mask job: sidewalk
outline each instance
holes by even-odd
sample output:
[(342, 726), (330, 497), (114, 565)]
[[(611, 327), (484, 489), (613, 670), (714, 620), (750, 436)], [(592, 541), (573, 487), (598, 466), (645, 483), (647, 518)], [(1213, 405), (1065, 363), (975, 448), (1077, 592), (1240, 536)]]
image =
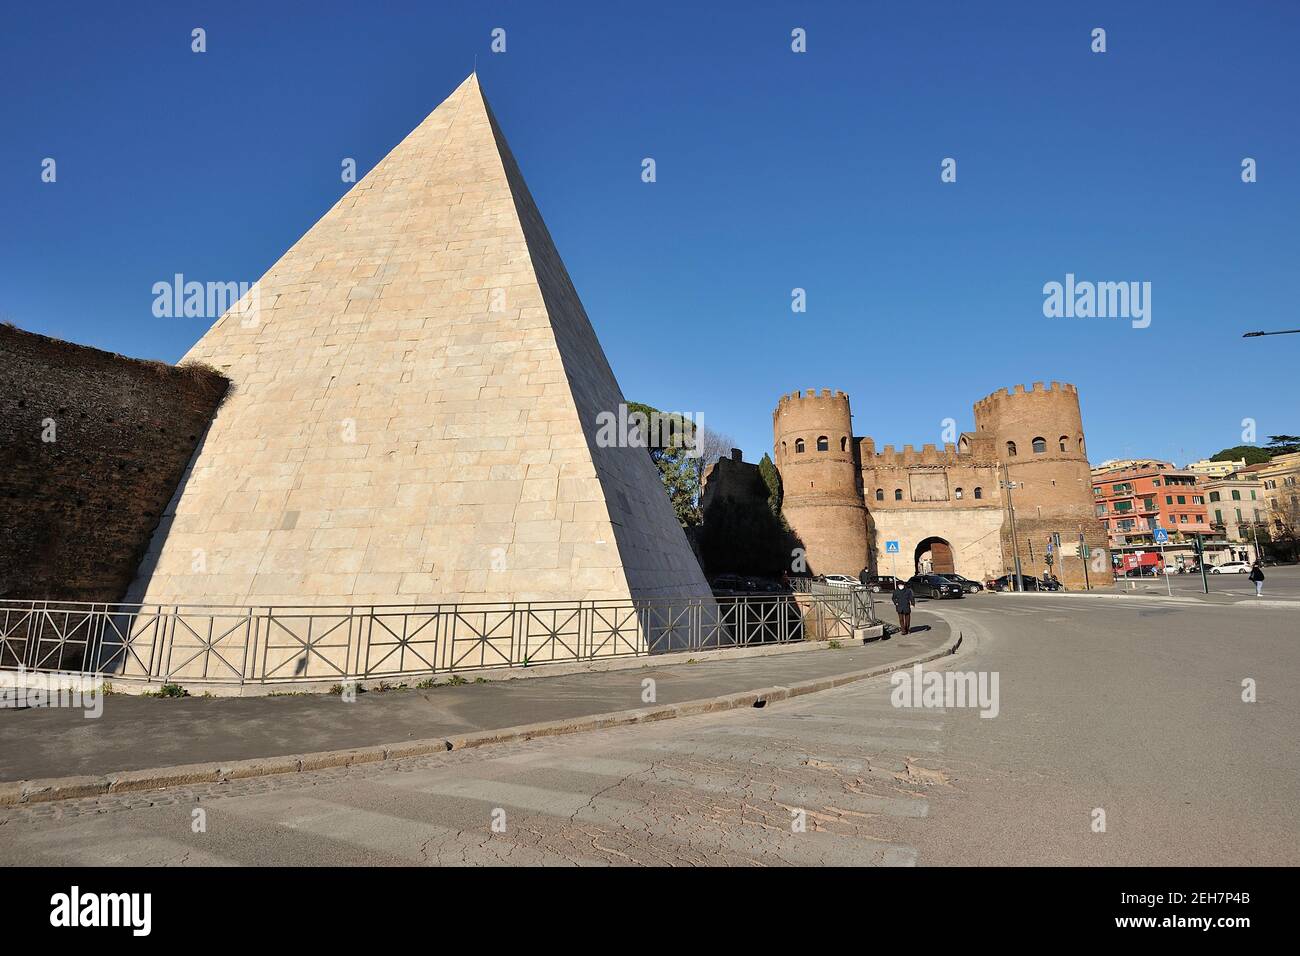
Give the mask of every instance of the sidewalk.
[[(641, 711), (904, 665), (949, 649), (956, 639), (944, 622), (918, 612), (915, 627), (930, 626), (905, 638), (832, 648), (818, 641), (797, 652), (732, 660), (677, 662), (623, 670), (463, 685), (363, 693), (352, 704), (330, 695), (268, 697), (163, 699), (113, 695), (104, 698), (102, 717), (88, 720), (80, 709), (0, 710), (0, 782), (90, 775), (100, 777), (126, 771), (336, 751), (447, 738), (452, 746), (466, 735), (555, 721), (569, 721), (627, 711)], [(644, 702), (642, 681), (655, 680), (655, 701)], [(552, 727), (552, 733), (586, 728)], [(677, 716), (672, 710), (653, 717)]]

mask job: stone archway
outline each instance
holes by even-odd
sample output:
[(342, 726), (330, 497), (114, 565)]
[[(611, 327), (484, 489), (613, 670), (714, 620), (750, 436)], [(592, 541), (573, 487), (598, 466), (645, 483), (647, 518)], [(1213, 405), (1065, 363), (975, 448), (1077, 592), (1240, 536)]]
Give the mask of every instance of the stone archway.
[(914, 554), (914, 565), (918, 574), (925, 573), (950, 574), (956, 571), (951, 543), (941, 537), (933, 536), (921, 540), (916, 547)]

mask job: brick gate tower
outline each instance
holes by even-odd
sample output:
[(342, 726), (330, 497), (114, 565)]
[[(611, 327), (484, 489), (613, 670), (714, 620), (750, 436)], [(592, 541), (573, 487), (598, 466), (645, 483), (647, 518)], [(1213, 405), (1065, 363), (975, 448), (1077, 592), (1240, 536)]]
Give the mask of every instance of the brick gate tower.
[[(1062, 551), (1054, 553), (1053, 574), (1071, 588), (1082, 588), (1085, 576), (1078, 545), (1080, 531), (1089, 547), (1104, 555), (1108, 544), (1094, 513), (1092, 487), (1077, 389), (1071, 384), (1035, 382), (1028, 390), (1022, 385), (1000, 390), (974, 404), (976, 435), (992, 439), (995, 455), (1013, 483), (1011, 496), (1023, 573), (1039, 576), (1046, 570), (1046, 550), (1049, 537), (1059, 533)], [(1109, 583), (1112, 578), (1109, 558), (1089, 563), (1088, 578), (1093, 586)], [(1009, 520), (1002, 529), (1002, 545), (1007, 556), (1014, 552)]]
[(805, 396), (797, 392), (781, 397), (774, 414), (774, 449), (783, 487), (783, 515), (807, 551), (808, 570), (815, 574), (838, 573), (856, 576), (867, 564), (867, 518), (853, 436), (848, 395), (824, 388), (819, 395), (810, 389)]

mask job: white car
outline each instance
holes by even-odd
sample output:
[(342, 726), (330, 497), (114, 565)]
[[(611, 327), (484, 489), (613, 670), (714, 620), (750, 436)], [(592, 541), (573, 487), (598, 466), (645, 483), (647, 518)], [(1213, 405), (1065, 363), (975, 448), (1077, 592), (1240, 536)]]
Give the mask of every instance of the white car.
[(1247, 574), (1250, 570), (1250, 565), (1242, 561), (1232, 561), (1220, 565), (1214, 566), (1209, 569), (1209, 573), (1214, 574)]
[(831, 585), (845, 587), (857, 586), (860, 582), (856, 579), (842, 574), (829, 574), (824, 576), (824, 582)]

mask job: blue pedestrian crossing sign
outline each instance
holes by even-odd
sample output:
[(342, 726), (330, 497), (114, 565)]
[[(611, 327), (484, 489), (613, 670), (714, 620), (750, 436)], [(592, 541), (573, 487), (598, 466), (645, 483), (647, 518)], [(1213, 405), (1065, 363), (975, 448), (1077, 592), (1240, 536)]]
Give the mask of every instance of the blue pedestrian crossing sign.
[(1153, 535), (1154, 543), (1159, 544), (1167, 544), (1169, 539), (1167, 530), (1162, 527), (1157, 527), (1153, 529)]
[(885, 552), (888, 554), (896, 554), (900, 552), (899, 543), (897, 540), (887, 540), (885, 543)]

